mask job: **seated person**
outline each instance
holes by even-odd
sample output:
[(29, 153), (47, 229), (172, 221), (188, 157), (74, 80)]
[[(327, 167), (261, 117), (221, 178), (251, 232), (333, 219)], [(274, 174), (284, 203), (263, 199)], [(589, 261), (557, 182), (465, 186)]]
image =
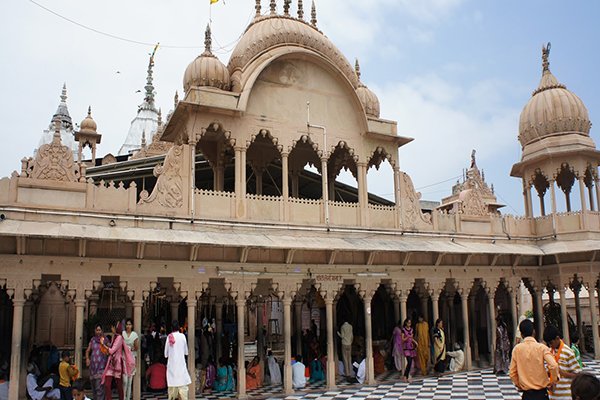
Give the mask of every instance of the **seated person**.
[(167, 369), (163, 359), (162, 359), (152, 364), (146, 371), (146, 376), (148, 383), (147, 387), (150, 392), (164, 392), (167, 388), (167, 384), (166, 375)]
[(59, 389), (54, 387), (54, 380), (51, 378), (47, 379), (43, 384), (39, 385), (37, 380), (40, 374), (38, 367), (33, 363), (28, 363), (27, 370), (28, 374), (26, 379), (27, 393), (32, 400), (52, 399), (61, 400), (61, 393)]
[(302, 362), (302, 355), (298, 355), (295, 357), (295, 361), (292, 365), (292, 381), (294, 389), (303, 389), (306, 385), (305, 366)]
[(449, 368), (451, 372), (458, 372), (462, 370), (464, 365), (465, 359), (465, 355), (459, 343), (454, 343), (454, 351), (446, 352), (446, 356), (451, 357)]
[(233, 391), (235, 388), (235, 380), (233, 374), (233, 370), (230, 364), (229, 364), (226, 356), (222, 356), (219, 361), (218, 366), (216, 370), (216, 377), (215, 381), (213, 385), (214, 390), (218, 392)]
[(363, 384), (365, 382), (366, 376), (366, 359), (364, 356), (360, 364), (354, 363), (354, 365), (357, 369), (356, 376), (356, 380), (357, 380), (359, 384)]
[(261, 386), (262, 386), (263, 382), (262, 376), (262, 372), (259, 361), (259, 357), (257, 355), (251, 362), (248, 366), (246, 372), (246, 390), (251, 390), (256, 389)]
[(325, 379), (325, 376), (323, 366), (321, 361), (317, 358), (315, 358), (310, 364), (310, 381), (312, 382), (321, 381)]

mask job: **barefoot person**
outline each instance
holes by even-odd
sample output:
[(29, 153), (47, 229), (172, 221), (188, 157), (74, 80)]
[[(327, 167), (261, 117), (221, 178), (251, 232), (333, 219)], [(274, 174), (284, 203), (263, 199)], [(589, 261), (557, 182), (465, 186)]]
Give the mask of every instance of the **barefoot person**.
[(189, 374), (185, 358), (188, 354), (188, 349), (186, 336), (179, 332), (179, 324), (177, 320), (172, 321), (172, 331), (168, 336), (165, 344), (164, 355), (168, 360), (167, 365), (168, 400), (173, 400), (177, 399), (184, 400), (188, 400), (188, 385), (192, 382)]

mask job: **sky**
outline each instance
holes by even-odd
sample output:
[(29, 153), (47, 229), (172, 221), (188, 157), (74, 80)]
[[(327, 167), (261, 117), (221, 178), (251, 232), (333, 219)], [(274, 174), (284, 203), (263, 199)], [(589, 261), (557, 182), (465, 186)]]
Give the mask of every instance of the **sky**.
[[(398, 135), (413, 137), (414, 141), (400, 149), (400, 168), (409, 174), (423, 199), (437, 201), (451, 194), (451, 186), (469, 165), (472, 148), (477, 150), (477, 165), (485, 171), (486, 182), (493, 184), (504, 213), (523, 215), (522, 181), (509, 175), (511, 166), (521, 158), (521, 148), (517, 139), (519, 115), (540, 81), (542, 44), (551, 41), (550, 68), (556, 77), (586, 103), (592, 122), (600, 120), (600, 96), (597, 66), (599, 62), (597, 22), (600, 18), (600, 3), (591, 1), (525, 0), (316, 0), (319, 27), (350, 61), (360, 59), (363, 82), (379, 96), (382, 118), (398, 121)], [(175, 91), (183, 95), (182, 80), (186, 66), (203, 50), (204, 31), (209, 19), (209, 0), (102, 0), (4, 0), (0, 28), (0, 114), (4, 143), (0, 152), (0, 176), (8, 176), (15, 170), (19, 171), (21, 158), (31, 156), (57, 107), (63, 83), (67, 83), (69, 112), (77, 124), (86, 116), (89, 105), (103, 139), (97, 155), (117, 154), (142, 99), (148, 61), (153, 43), (161, 42), (155, 61), (156, 102), (165, 115), (172, 108)], [(213, 52), (225, 63), (254, 13), (254, 0), (221, 0), (212, 7)], [(369, 190), (384, 197), (393, 198), (392, 170), (386, 165), (380, 171), (368, 173)], [(598, 143), (598, 130), (592, 127), (592, 138)], [(119, 39), (86, 29), (80, 25), (124, 39)], [(262, 0), (264, 13), (268, 8), (268, 0)], [(73, 21), (68, 22), (40, 6)], [(280, 12), (284, 0), (277, 0)], [(306, 10), (311, 2), (304, 0)]]

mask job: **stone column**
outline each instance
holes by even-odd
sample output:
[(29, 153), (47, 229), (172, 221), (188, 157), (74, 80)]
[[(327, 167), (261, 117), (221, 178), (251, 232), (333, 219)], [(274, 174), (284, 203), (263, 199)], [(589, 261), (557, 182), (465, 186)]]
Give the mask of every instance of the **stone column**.
[(139, 335), (136, 362), (136, 374), (134, 374), (132, 391), (133, 399), (137, 400), (141, 398), (141, 380), (142, 368), (141, 337), (143, 333), (142, 330), (142, 308), (144, 302), (142, 298), (142, 291), (137, 288), (135, 297), (132, 301), (133, 309), (133, 329)]
[(222, 327), (223, 305), (223, 299), (218, 299), (215, 304), (215, 328), (216, 350), (217, 361), (222, 357)]
[(291, 307), (292, 301), (291, 297), (286, 293), (283, 298), (283, 315), (284, 319), (283, 323), (284, 347), (284, 354), (283, 367), (284, 377), (283, 381), (284, 385), (284, 394), (289, 394), (293, 393), (292, 378), (292, 371), (291, 360), (292, 356), (291, 339), (292, 332), (291, 325)]
[(365, 382), (367, 385), (371, 385), (375, 384), (373, 351), (372, 334), (371, 305), (372, 297), (371, 293), (365, 293), (363, 299), (364, 310), (365, 324), (365, 328), (366, 366), (366, 378)]
[(83, 371), (82, 359), (83, 337), (84, 309), (86, 305), (86, 301), (83, 293), (77, 293), (77, 297), (74, 302), (75, 304), (75, 339), (74, 360), (75, 364), (80, 371)]
[(170, 301), (171, 315), (171, 319), (174, 320), (179, 320), (179, 308), (180, 302), (178, 301), (172, 301), (171, 303)]
[(393, 298), (394, 316), (395, 317), (394, 321), (394, 325), (396, 325), (398, 321), (400, 321), (401, 316), (400, 311), (400, 300), (398, 296), (394, 296)]
[(189, 386), (189, 390), (192, 398), (195, 398), (196, 389), (195, 384), (196, 369), (195, 360), (195, 319), (197, 302), (194, 291), (188, 292), (187, 305), (188, 333), (188, 370), (192, 381)]
[(245, 217), (246, 185), (246, 148), (243, 146), (237, 146), (234, 148), (235, 152), (235, 175), (236, 173), (235, 182), (236, 206), (236, 215), (239, 219)]
[(294, 302), (295, 310), (295, 324), (296, 346), (296, 354), (302, 354), (302, 302), (299, 298)]
[(511, 339), (514, 346), (515, 340), (518, 329), (518, 323), (517, 298), (519, 289), (518, 285), (516, 288), (512, 287), (507, 288), (509, 293), (511, 312), (512, 321), (513, 329), (513, 334)]
[(368, 201), (367, 180), (367, 164), (364, 162), (357, 162), (358, 175), (358, 195), (360, 214), (360, 220), (359, 222), (360, 226), (365, 226), (367, 223)]
[(246, 390), (246, 374), (244, 349), (245, 345), (244, 328), (245, 323), (244, 319), (246, 304), (246, 300), (243, 293), (241, 293), (241, 298), (236, 299), (237, 315), (237, 330), (238, 352), (237, 356), (238, 370), (238, 375), (237, 379), (238, 385), (238, 398), (242, 399), (247, 397)]
[(544, 326), (543, 304), (542, 300), (543, 288), (534, 289), (534, 294), (536, 306), (538, 312), (536, 318), (536, 323), (537, 339), (541, 339), (543, 334)]
[(594, 359), (600, 359), (600, 336), (598, 330), (598, 321), (597, 316), (598, 306), (598, 302), (595, 294), (596, 290), (595, 285), (596, 281), (596, 277), (594, 275), (590, 281), (591, 283), (587, 285), (588, 290), (589, 294), (589, 301), (591, 317), (591, 322), (593, 335), (594, 351)]
[(575, 281), (571, 287), (574, 294), (575, 306), (576, 316), (577, 332), (580, 339), (580, 347), (583, 352), (586, 352), (585, 342), (584, 338), (582, 322), (581, 311), (581, 302), (580, 295), (581, 285), (579, 281)]
[(289, 207), (288, 203), (289, 193), (289, 168), (288, 164), (289, 160), (289, 155), (286, 151), (281, 153), (282, 171), (282, 191), (283, 207), (284, 209), (283, 214), (283, 218), (285, 222), (289, 220)]
[(333, 345), (334, 356), (333, 356), (335, 367), (336, 365), (335, 372), (337, 378), (338, 372), (339, 358), (337, 342), (338, 342), (337, 331), (338, 331), (337, 314), (337, 302), (335, 299), (332, 306), (333, 323), (334, 331), (334, 347)]
[(467, 370), (470, 370), (472, 366), (471, 352), (470, 345), (469, 328), (468, 305), (468, 296), (469, 292), (467, 289), (461, 288), (459, 292), (461, 298), (462, 306), (462, 315), (464, 327), (464, 337), (465, 341), (464, 345), (465, 357), (465, 366)]
[(435, 324), (439, 317), (439, 298), (440, 294), (439, 292), (435, 290), (431, 290), (432, 307), (433, 319), (433, 325), (435, 328)]
[(475, 296), (471, 296), (469, 299), (470, 307), (469, 312), (471, 324), (470, 325), (470, 333), (473, 338), (473, 346), (472, 350), (474, 359), (478, 366), (480, 361), (480, 355), (479, 344), (477, 339), (476, 330), (476, 322), (475, 314), (476, 316), (475, 307), (476, 307), (475, 300)]
[[(327, 226), (329, 223), (329, 208), (328, 204), (329, 200), (329, 193), (328, 172), (327, 159), (324, 155), (321, 159), (322, 190), (323, 212), (323, 221)], [(325, 154), (326, 149), (324, 149)]]
[(567, 307), (566, 302), (566, 294), (567, 288), (565, 285), (561, 285), (558, 289), (559, 293), (559, 297), (561, 310), (561, 317), (562, 333), (563, 339), (567, 344), (570, 343), (570, 337), (568, 325)]
[(550, 180), (550, 186), (551, 198), (552, 212), (555, 216), (557, 208), (555, 190), (555, 180)]
[(598, 211), (600, 211), (600, 181), (599, 179), (595, 179), (594, 181), (594, 185), (596, 194), (596, 203)]
[(25, 302), (22, 288), (18, 288), (15, 290), (7, 289), (10, 298), (10, 292), (14, 292), (14, 297), (12, 301), (13, 305), (13, 316), (12, 339), (12, 344), (10, 368), (10, 375), (9, 382), (16, 383), (18, 384), (9, 384), (9, 399), (19, 399), (19, 390), (21, 359), (21, 351), (23, 315), (23, 309)]
[(334, 338), (333, 315), (333, 303), (332, 294), (328, 293), (325, 297), (326, 312), (327, 332), (327, 364), (326, 368), (327, 388), (329, 390), (335, 389), (336, 385), (335, 378), (335, 368), (336, 368), (334, 359), (330, 356), (334, 353)]
[(402, 292), (399, 298), (400, 306), (400, 311), (402, 323), (406, 320), (407, 316), (407, 301), (408, 295), (406, 291), (402, 291)]
[(491, 289), (487, 288), (486, 292), (488, 299), (488, 308), (490, 324), (489, 329), (491, 339), (490, 342), (490, 356), (491, 354), (490, 360), (494, 361), (493, 360), (495, 352), (496, 341), (497, 339), (496, 335), (495, 302), (495, 296), (496, 288)]
[(584, 176), (580, 175), (581, 176), (578, 178), (580, 190), (581, 212), (585, 212), (587, 209), (586, 200), (585, 189)]

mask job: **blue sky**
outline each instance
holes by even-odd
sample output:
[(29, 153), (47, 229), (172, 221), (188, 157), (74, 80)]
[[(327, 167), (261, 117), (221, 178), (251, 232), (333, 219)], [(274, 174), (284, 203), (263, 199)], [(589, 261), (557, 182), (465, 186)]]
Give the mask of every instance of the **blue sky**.
[[(400, 134), (416, 140), (400, 150), (400, 167), (409, 173), (425, 199), (437, 200), (450, 194), (453, 179), (469, 164), (471, 149), (477, 149), (478, 163), (500, 196), (499, 200), (510, 205), (504, 212), (522, 214), (523, 206), (520, 181), (508, 175), (512, 164), (520, 159), (520, 146), (517, 140), (519, 114), (538, 84), (541, 73), (541, 45), (552, 41), (551, 69), (557, 78), (585, 102), (593, 123), (600, 112), (599, 82), (597, 73), (600, 3), (589, 1), (508, 0), (502, 1), (446, 0), (317, 0), (319, 27), (339, 47), (349, 60), (360, 58), (363, 81), (380, 97), (383, 118), (397, 120)], [(83, 29), (58, 18), (27, 0), (9, 0), (4, 5), (3, 22), (0, 26), (0, 48), (4, 62), (0, 64), (0, 119), (3, 123), (5, 144), (0, 159), (0, 176), (8, 176), (14, 170), (19, 170), (21, 157), (31, 155), (58, 104), (62, 83), (66, 81), (69, 92), (68, 106), (75, 123), (84, 119), (89, 104), (103, 137), (98, 154), (117, 153), (143, 96), (135, 92), (143, 87), (148, 54), (151, 48), (109, 38)], [(144, 42), (198, 47), (184, 49), (160, 48), (156, 58), (155, 79), (158, 105), (166, 112), (171, 108), (175, 89), (182, 93), (181, 83), (185, 67), (201, 52), (204, 28), (208, 20), (208, 1), (108, 0), (101, 2), (74, 0), (35, 0), (41, 4), (78, 22), (108, 33)], [(254, 0), (228, 0), (213, 6), (212, 15), (217, 54), (225, 64), (234, 44), (254, 12)], [(369, 189), (388, 198), (392, 192), (391, 172), (384, 168), (376, 173), (369, 173)], [(593, 126), (592, 137), (598, 142), (597, 132)], [(268, 1), (263, 0), (263, 10), (268, 9)]]

